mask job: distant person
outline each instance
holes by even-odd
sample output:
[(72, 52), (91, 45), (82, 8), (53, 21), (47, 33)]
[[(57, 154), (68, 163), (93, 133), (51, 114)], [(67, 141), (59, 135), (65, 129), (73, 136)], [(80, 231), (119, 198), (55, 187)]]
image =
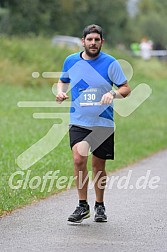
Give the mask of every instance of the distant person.
[(151, 57), (152, 43), (153, 42), (146, 39), (148, 38), (143, 38), (140, 44), (141, 56), (144, 60), (149, 60)]
[[(90, 216), (90, 210), (88, 202), (88, 177), (87, 164), (89, 147), (92, 154), (92, 164), (93, 178), (96, 178), (94, 186), (96, 197), (94, 208), (95, 212), (94, 221), (99, 222), (106, 222), (107, 218), (104, 201), (104, 193), (106, 181), (106, 172), (105, 168), (106, 160), (110, 159), (114, 160), (114, 138), (113, 99), (126, 97), (130, 92), (130, 88), (122, 69), (115, 58), (101, 51), (102, 46), (104, 41), (102, 28), (100, 26), (92, 24), (84, 28), (82, 42), (85, 50), (74, 54), (67, 57), (64, 63), (61, 77), (57, 85), (57, 93), (56, 100), (60, 103), (69, 98), (67, 94), (68, 85), (70, 84), (71, 92), (70, 129), (69, 128), (70, 143), (73, 155), (74, 169), (74, 176), (75, 174), (79, 201), (79, 203), (74, 212), (69, 216), (68, 221), (70, 222), (79, 223)], [(117, 88), (117, 90), (113, 91), (113, 83)], [(82, 181), (86, 182), (81, 186)]]
[(131, 42), (130, 48), (133, 53), (134, 56), (139, 56), (140, 54), (140, 44), (137, 42), (133, 42), (132, 44)]

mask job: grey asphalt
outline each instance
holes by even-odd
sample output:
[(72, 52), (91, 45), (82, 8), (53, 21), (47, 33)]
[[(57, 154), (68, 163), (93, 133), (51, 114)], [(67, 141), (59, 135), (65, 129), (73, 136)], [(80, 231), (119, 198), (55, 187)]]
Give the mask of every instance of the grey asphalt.
[[(94, 191), (89, 188), (89, 201), (91, 208), (91, 217), (80, 224), (69, 225), (66, 220), (68, 216), (74, 209), (77, 204), (76, 189), (71, 189), (65, 192), (55, 195), (30, 206), (17, 210), (10, 214), (0, 219), (0, 251), (12, 251), (16, 252), (25, 251), (75, 251), (73, 252), (82, 251), (86, 252), (93, 251), (99, 252), (103, 251), (126, 252), (136, 251), (163, 252), (167, 251), (167, 149), (133, 165), (111, 174), (106, 188), (105, 199), (108, 218), (108, 223), (97, 223), (93, 222)], [(112, 185), (113, 177), (115, 181)]]

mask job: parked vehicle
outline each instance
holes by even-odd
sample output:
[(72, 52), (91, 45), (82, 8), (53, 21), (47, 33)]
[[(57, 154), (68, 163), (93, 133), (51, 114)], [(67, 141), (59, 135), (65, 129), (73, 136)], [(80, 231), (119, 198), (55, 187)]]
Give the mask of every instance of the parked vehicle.
[(82, 43), (80, 38), (76, 37), (68, 36), (58, 35), (54, 37), (53, 36), (52, 43), (53, 45), (57, 45), (67, 47), (81, 49), (82, 47)]

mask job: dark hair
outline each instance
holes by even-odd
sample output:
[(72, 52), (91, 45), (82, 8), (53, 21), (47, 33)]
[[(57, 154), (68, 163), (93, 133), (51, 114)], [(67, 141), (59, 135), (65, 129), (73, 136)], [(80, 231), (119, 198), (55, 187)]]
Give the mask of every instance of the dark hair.
[(101, 27), (97, 25), (93, 24), (91, 25), (90, 25), (84, 28), (83, 33), (83, 38), (85, 38), (88, 34), (93, 33), (98, 33), (100, 36), (102, 40), (103, 36), (103, 32)]

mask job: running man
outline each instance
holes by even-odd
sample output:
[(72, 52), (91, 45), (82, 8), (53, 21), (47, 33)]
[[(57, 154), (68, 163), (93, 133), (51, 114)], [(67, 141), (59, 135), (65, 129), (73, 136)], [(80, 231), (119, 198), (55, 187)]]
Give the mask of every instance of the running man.
[[(104, 41), (102, 28), (97, 25), (93, 24), (84, 28), (82, 40), (84, 51), (73, 54), (66, 58), (63, 67), (61, 76), (57, 86), (57, 92), (56, 101), (60, 103), (69, 98), (67, 94), (68, 87), (70, 84), (71, 94), (70, 125), (69, 131), (70, 145), (72, 150), (74, 167), (74, 176), (76, 176), (76, 183), (78, 194), (79, 203), (74, 212), (68, 217), (68, 221), (72, 222), (79, 223), (90, 216), (90, 210), (88, 202), (88, 173), (87, 169), (88, 153), (90, 149), (92, 156), (92, 168), (96, 198), (94, 208), (95, 212), (94, 221), (99, 222), (106, 222), (107, 218), (104, 201), (104, 193), (107, 173), (105, 169), (106, 159), (114, 160), (114, 129), (113, 100), (119, 98), (123, 98), (130, 94), (131, 91), (126, 78), (121, 67), (115, 58), (101, 51)], [(113, 91), (113, 84), (117, 88)]]

